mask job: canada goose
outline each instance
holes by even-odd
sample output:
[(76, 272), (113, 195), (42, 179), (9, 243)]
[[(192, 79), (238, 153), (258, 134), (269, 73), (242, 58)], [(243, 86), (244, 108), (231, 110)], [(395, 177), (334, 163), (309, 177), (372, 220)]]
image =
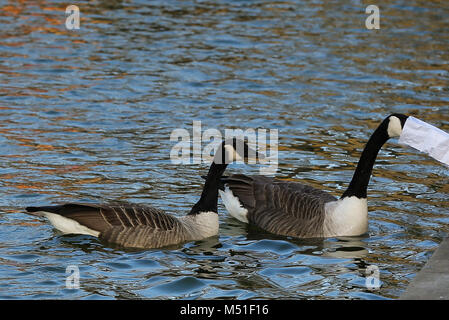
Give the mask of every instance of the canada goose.
[(79, 203), (70, 203), (54, 206), (26, 207), (27, 212), (34, 215), (46, 217), (54, 227), (64, 233), (85, 234), (94, 236), (106, 242), (124, 247), (137, 248), (156, 248), (206, 238), (218, 234), (218, 217), (217, 208), (219, 179), (230, 162), (237, 160), (248, 159), (248, 153), (257, 156), (257, 152), (251, 149), (242, 141), (234, 138), (223, 141), (216, 152), (205, 181), (200, 199), (186, 216), (178, 218), (168, 214), (163, 211), (154, 207), (134, 204), (118, 205), (103, 205)]
[(400, 114), (392, 114), (383, 120), (368, 141), (363, 151), (349, 186), (339, 199), (324, 191), (300, 183), (279, 180), (264, 176), (250, 176), (238, 174), (220, 178), (224, 185), (219, 192), (222, 200), (228, 212), (238, 220), (255, 225), (271, 233), (302, 238), (345, 236), (352, 236), (364, 234), (368, 228), (367, 187), (376, 157), (383, 144), (390, 138), (400, 136), (408, 116)]

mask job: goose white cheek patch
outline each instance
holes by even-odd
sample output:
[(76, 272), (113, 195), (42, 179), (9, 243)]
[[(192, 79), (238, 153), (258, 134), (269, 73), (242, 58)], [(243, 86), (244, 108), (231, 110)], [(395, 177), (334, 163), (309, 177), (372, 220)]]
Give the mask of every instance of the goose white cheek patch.
[(407, 145), (426, 153), (437, 160), (449, 166), (449, 134), (444, 131), (416, 118), (409, 116), (406, 121), (399, 139), (399, 143)]

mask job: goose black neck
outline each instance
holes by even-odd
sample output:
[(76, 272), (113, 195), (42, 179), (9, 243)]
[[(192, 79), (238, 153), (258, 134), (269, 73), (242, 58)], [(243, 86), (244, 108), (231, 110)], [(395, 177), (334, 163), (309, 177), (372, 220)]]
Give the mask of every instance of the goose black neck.
[(220, 179), (226, 168), (228, 164), (217, 164), (213, 161), (212, 163), (207, 176), (200, 199), (193, 207), (189, 213), (190, 214), (196, 214), (202, 212), (207, 212), (209, 211), (217, 213), (218, 193), (220, 183)]
[(373, 166), (379, 151), (385, 142), (389, 139), (388, 130), (388, 117), (379, 126), (372, 135), (366, 145), (362, 153), (351, 181), (347, 190), (343, 193), (342, 198), (353, 196), (360, 198), (367, 198), (367, 188), (372, 172)]

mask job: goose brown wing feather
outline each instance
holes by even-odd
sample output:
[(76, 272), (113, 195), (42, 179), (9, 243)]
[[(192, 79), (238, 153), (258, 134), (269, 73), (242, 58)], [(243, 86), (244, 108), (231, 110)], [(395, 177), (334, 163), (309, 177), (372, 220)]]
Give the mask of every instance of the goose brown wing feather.
[(64, 217), (74, 220), (83, 225), (93, 230), (99, 231), (100, 233), (104, 232), (110, 228), (122, 227), (123, 228), (143, 227), (162, 230), (172, 230), (179, 221), (174, 217), (159, 209), (149, 206), (124, 204), (110, 205), (71, 203), (61, 205), (42, 207), (29, 207), (26, 211), (33, 212), (44, 211), (58, 214)]
[(249, 223), (253, 224), (263, 229), (273, 233), (298, 237), (311, 237), (322, 236), (325, 213), (324, 205), (328, 202), (337, 200), (333, 196), (321, 190), (302, 184), (294, 182), (278, 180), (270, 177), (260, 176), (232, 175), (225, 179), (225, 183), (248, 211), (247, 215)]
[(108, 229), (100, 234), (99, 238), (107, 242), (126, 247), (141, 248), (156, 248), (180, 243), (188, 239), (188, 233), (179, 221), (174, 221), (172, 229), (155, 228), (151, 226), (141, 225), (134, 227), (115, 226)]

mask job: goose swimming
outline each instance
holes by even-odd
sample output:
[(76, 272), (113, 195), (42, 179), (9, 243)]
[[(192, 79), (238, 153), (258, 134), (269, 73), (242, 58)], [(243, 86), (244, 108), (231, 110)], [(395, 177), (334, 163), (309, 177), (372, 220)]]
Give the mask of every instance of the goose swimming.
[(105, 242), (131, 248), (156, 248), (205, 238), (217, 235), (219, 226), (217, 208), (219, 181), (228, 164), (236, 160), (248, 159), (248, 153), (257, 156), (257, 152), (249, 148), (245, 142), (235, 139), (224, 140), (217, 149), (204, 184), (202, 193), (200, 198), (187, 215), (178, 218), (151, 206), (132, 204), (109, 205), (103, 204), (70, 203), (52, 206), (27, 207), (26, 211), (31, 214), (46, 217), (55, 228), (64, 233), (77, 234), (85, 234), (97, 237)]
[(384, 143), (391, 138), (400, 136), (408, 116), (401, 114), (392, 114), (383, 120), (372, 135), (364, 148), (349, 186), (339, 199), (324, 191), (300, 183), (280, 180), (264, 176), (250, 176), (238, 174), (220, 178), (223, 184), (219, 193), (224, 204), (230, 215), (243, 222), (255, 225), (267, 231), (275, 234), (303, 238), (346, 236), (362, 235), (368, 231), (367, 187), (377, 155)]

